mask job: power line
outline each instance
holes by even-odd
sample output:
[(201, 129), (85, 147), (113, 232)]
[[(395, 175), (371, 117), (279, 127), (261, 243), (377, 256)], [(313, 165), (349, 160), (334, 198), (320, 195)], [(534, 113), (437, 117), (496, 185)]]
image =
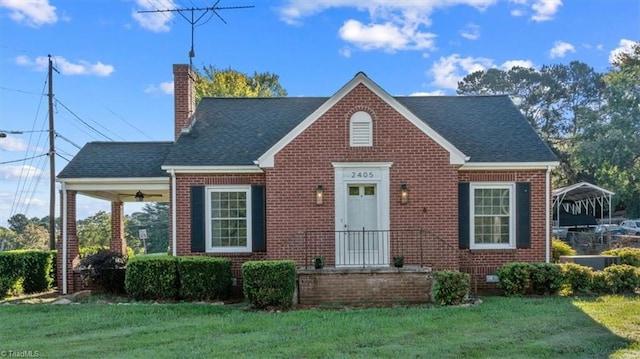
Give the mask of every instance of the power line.
[(32, 95), (45, 96), (45, 95), (41, 93), (37, 93), (23, 90), (9, 88), (1, 86), (0, 85), (0, 89), (7, 91), (9, 91), (21, 93)]
[(86, 126), (94, 131), (98, 134), (102, 136), (110, 141), (113, 141), (113, 139), (107, 136), (83, 120), (76, 114), (70, 109), (65, 105), (63, 103), (56, 99), (56, 103), (59, 104), (75, 117), (75, 118)]
[(39, 155), (21, 159), (8, 161), (0, 162), (0, 165), (9, 164), (13, 163), (22, 162), (33, 159), (48, 155), (48, 153), (44, 153)]
[(117, 117), (135, 130), (146, 137), (151, 140), (155, 140), (151, 137), (146, 133), (136, 127), (121, 116), (119, 115), (109, 108), (107, 108), (107, 110)]

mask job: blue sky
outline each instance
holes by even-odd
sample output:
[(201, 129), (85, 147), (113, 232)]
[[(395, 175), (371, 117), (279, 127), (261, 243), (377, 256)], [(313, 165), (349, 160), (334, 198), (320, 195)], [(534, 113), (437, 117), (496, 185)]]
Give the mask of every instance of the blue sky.
[[(226, 24), (211, 12), (205, 14), (195, 27), (194, 66), (212, 65), (250, 73), (255, 71), (276, 73), (290, 96), (330, 96), (361, 70), (392, 95), (454, 95), (457, 82), (468, 73), (493, 67), (506, 68), (516, 65), (539, 67), (544, 65), (582, 61), (601, 73), (609, 70), (611, 55), (640, 40), (640, 2), (635, 0), (285, 0), (219, 0), (218, 7), (251, 6), (255, 8), (218, 11)], [(49, 177), (48, 142), (48, 119), (46, 77), (47, 55), (51, 54), (57, 71), (54, 75), (56, 149), (56, 173), (60, 171), (85, 143), (92, 141), (134, 141), (173, 140), (172, 63), (188, 63), (191, 40), (190, 12), (183, 13), (187, 19), (174, 12), (142, 14), (137, 10), (203, 8), (215, 5), (215, 0), (0, 0), (0, 131), (23, 131), (0, 139), (0, 226), (7, 226), (6, 220), (18, 212), (30, 217), (48, 216)], [(84, 218), (100, 210), (109, 210), (109, 203), (80, 196), (78, 200), (78, 218)], [(137, 204), (125, 204), (127, 213), (140, 209)]]

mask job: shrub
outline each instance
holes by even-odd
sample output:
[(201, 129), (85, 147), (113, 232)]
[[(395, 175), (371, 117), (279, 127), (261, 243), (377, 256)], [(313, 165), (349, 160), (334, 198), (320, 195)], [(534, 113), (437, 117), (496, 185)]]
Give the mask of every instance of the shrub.
[[(110, 247), (108, 246), (92, 245), (94, 246), (90, 246), (80, 247), (78, 251), (80, 259), (84, 258), (90, 255), (96, 254), (101, 251), (110, 251)], [(126, 251), (126, 255), (127, 259), (132, 259), (135, 255), (133, 248), (127, 246)]]
[(19, 259), (19, 254), (15, 252), (0, 252), (0, 300), (10, 295), (15, 295), (20, 293), (23, 291), (22, 284), (23, 281), (22, 276), (22, 263)]
[(31, 293), (42, 292), (48, 290), (52, 287), (53, 279), (51, 275), (54, 258), (54, 253), (49, 251), (27, 250), (18, 250), (14, 251), (0, 252), (0, 299), (10, 295), (17, 295), (23, 293)]
[(559, 263), (560, 256), (567, 255), (576, 255), (577, 253), (570, 245), (560, 240), (556, 239), (552, 239), (552, 259), (554, 263)]
[(615, 265), (604, 268), (604, 272), (610, 289), (612, 293), (634, 293), (636, 288), (640, 287), (640, 270), (633, 266), (625, 264)]
[(26, 250), (17, 252), (22, 263), (22, 277), (24, 278), (23, 287), (25, 293), (34, 293), (46, 291), (52, 287), (53, 279), (51, 276), (52, 264), (54, 258), (52, 253), (48, 251), (30, 250)]
[(88, 284), (96, 284), (109, 293), (125, 293), (125, 271), (127, 260), (122, 254), (101, 249), (95, 254), (91, 254), (81, 259), (78, 269), (82, 270), (82, 279)]
[(530, 263), (512, 262), (504, 265), (496, 270), (496, 274), (499, 278), (499, 283), (506, 296), (520, 296), (525, 294), (530, 284), (530, 274), (533, 268)]
[(226, 258), (202, 257), (179, 257), (177, 264), (180, 285), (179, 290), (179, 294), (180, 298), (188, 300), (221, 299), (228, 297), (231, 284), (231, 260)]
[(458, 271), (443, 270), (434, 273), (434, 282), (432, 290), (432, 300), (439, 305), (454, 305), (461, 304), (467, 296), (470, 290), (470, 275), (466, 273), (462, 273)]
[(534, 293), (541, 295), (548, 294), (552, 295), (558, 293), (562, 286), (563, 282), (562, 273), (558, 264), (546, 263), (533, 263), (531, 267), (530, 277), (531, 281), (531, 287)]
[(177, 257), (165, 256), (139, 256), (128, 261), (125, 280), (125, 288), (127, 293), (136, 299), (176, 299), (178, 295), (178, 284)]
[(640, 267), (640, 248), (626, 247), (624, 248), (620, 248), (612, 249), (602, 252), (603, 255), (608, 255), (617, 256), (621, 258), (620, 264), (625, 264), (636, 267)]
[(603, 271), (597, 271), (593, 273), (591, 280), (591, 292), (598, 294), (605, 294), (612, 293), (611, 284), (610, 286), (608, 275)]
[(593, 273), (591, 268), (574, 263), (563, 263), (561, 266), (561, 270), (564, 282), (567, 289), (576, 294), (581, 293), (586, 293), (590, 290), (591, 278)]
[(246, 298), (252, 305), (258, 308), (274, 307), (287, 308), (291, 307), (295, 288), (295, 281), (296, 273), (295, 262), (288, 260), (282, 261), (249, 261), (244, 263), (242, 267), (243, 279), (243, 290)]

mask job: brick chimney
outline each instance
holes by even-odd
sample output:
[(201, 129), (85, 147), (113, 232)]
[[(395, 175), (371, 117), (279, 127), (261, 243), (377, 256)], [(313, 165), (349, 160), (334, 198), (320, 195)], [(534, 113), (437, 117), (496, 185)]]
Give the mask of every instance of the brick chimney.
[(173, 64), (174, 84), (174, 141), (177, 140), (183, 129), (189, 127), (191, 123), (191, 118), (195, 111), (195, 75), (190, 66), (185, 64)]

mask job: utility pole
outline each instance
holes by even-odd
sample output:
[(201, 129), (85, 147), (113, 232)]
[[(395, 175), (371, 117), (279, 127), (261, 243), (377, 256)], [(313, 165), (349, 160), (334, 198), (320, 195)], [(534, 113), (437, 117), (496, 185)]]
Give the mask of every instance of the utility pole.
[(49, 220), (49, 243), (51, 251), (56, 249), (55, 240), (56, 235), (55, 220), (55, 175), (55, 140), (53, 106), (53, 67), (51, 55), (48, 55), (48, 89), (49, 111), (49, 142), (50, 146), (49, 150), (50, 164), (50, 197)]

